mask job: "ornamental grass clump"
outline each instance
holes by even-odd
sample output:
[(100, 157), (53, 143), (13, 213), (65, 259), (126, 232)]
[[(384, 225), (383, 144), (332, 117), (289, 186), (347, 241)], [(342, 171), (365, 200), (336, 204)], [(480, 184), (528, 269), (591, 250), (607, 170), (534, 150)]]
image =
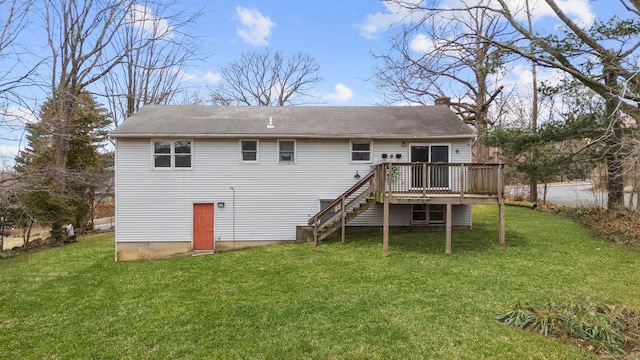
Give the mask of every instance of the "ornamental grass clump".
[(640, 342), (640, 313), (637, 309), (589, 303), (584, 305), (580, 303), (567, 305), (559, 304), (528, 305), (518, 301), (513, 309), (506, 311), (495, 316), (497, 320), (509, 325), (528, 330), (538, 332), (542, 335), (567, 340), (574, 340), (576, 344), (602, 355), (624, 355), (636, 350)]

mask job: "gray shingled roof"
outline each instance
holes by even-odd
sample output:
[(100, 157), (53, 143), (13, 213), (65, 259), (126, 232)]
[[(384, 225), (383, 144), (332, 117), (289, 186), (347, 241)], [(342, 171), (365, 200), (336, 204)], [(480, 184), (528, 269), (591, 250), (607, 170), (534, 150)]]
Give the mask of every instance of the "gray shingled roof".
[[(446, 105), (399, 107), (375, 106), (343, 107), (308, 106), (268, 107), (196, 106), (146, 106), (133, 115), (111, 133), (112, 137), (121, 138), (173, 137), (214, 138), (369, 138), (374, 139), (389, 138), (396, 139), (419, 138), (469, 138), (475, 136), (475, 131), (459, 119)], [(273, 127), (268, 127), (270, 120)]]

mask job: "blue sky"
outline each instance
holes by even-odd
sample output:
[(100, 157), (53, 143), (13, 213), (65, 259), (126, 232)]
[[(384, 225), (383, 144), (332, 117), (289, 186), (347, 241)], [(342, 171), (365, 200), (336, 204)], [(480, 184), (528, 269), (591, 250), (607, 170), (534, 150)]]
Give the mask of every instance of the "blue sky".
[[(242, 53), (267, 47), (276, 50), (280, 50), (289, 55), (299, 51), (310, 54), (319, 62), (323, 79), (316, 87), (314, 103), (330, 105), (368, 105), (381, 104), (383, 100), (371, 79), (376, 62), (371, 53), (383, 54), (389, 46), (389, 36), (392, 32), (391, 26), (406, 16), (400, 9), (376, 0), (336, 0), (318, 1), (255, 0), (251, 1), (226, 1), (206, 2), (204, 8), (207, 13), (207, 32), (211, 33), (208, 52), (212, 57), (195, 73), (199, 79), (215, 79), (220, 67), (240, 57)], [(559, 0), (560, 6), (578, 21), (589, 22), (599, 8), (605, 8), (618, 0)], [(517, 67), (504, 80), (513, 84), (526, 82), (527, 71)], [(538, 26), (549, 20), (550, 9), (542, 4), (536, 10)], [(442, 0), (442, 3), (454, 6), (461, 0)], [(525, 0), (511, 0), (517, 6)]]
[(320, 71), (323, 81), (318, 84), (314, 92), (316, 99), (312, 102), (330, 105), (368, 105), (379, 102), (374, 85), (370, 80), (374, 61), (370, 53), (382, 51), (387, 44), (380, 39), (369, 39), (364, 36), (359, 27), (366, 22), (366, 15), (386, 10), (381, 1), (371, 0), (328, 1), (308, 1), (256, 0), (234, 3), (230, 1), (211, 2), (206, 5), (207, 17), (213, 21), (207, 23), (207, 32), (211, 33), (208, 50), (210, 57), (197, 74), (207, 73), (214, 79), (220, 68), (231, 61), (239, 58), (245, 52), (268, 48), (282, 51), (287, 56), (299, 51), (313, 56), (320, 65)]
[[(200, 38), (201, 51), (207, 58), (192, 65), (183, 76), (190, 88), (201, 89), (201, 95), (206, 95), (208, 86), (214, 86), (219, 79), (220, 67), (240, 58), (243, 53), (268, 48), (281, 51), (287, 56), (299, 51), (313, 56), (320, 65), (320, 73), (323, 79), (313, 90), (313, 103), (323, 105), (371, 105), (384, 103), (371, 78), (376, 62), (371, 53), (384, 53), (389, 46), (390, 26), (402, 19), (408, 20), (399, 9), (377, 0), (250, 0), (184, 1), (184, 6), (191, 9), (202, 8), (205, 13), (193, 27), (194, 34)], [(615, 11), (623, 11), (618, 0), (558, 0), (559, 5), (573, 18), (580, 22), (589, 23), (596, 14), (608, 17)], [(19, 129), (9, 132), (0, 128), (0, 159), (9, 163), (17, 153), (19, 141), (24, 134)], [(501, 80), (508, 86), (525, 85), (531, 81), (527, 64), (514, 64)], [(540, 4), (535, 13), (537, 26), (542, 28), (555, 26), (549, 9)], [(9, 119), (14, 123), (34, 120), (23, 108), (9, 108), (6, 112), (24, 115), (22, 119)], [(32, 30), (27, 33), (37, 44), (38, 24), (37, 20)], [(553, 72), (539, 74), (542, 79), (555, 77)], [(454, 5), (461, 0), (441, 0), (443, 4)], [(0, 64), (0, 71), (13, 64)], [(525, 0), (511, 0), (516, 6)], [(530, 3), (543, 3), (543, 0), (530, 0)]]

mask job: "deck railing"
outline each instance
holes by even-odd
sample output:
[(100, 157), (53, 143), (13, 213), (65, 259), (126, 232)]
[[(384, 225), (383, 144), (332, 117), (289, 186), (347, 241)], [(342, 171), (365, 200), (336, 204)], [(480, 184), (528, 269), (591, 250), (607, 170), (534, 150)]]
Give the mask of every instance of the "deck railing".
[(504, 164), (453, 163), (409, 163), (391, 162), (377, 165), (375, 173), (375, 189), (379, 192), (387, 191), (394, 193), (421, 194), (425, 196), (429, 194), (489, 195), (500, 196), (504, 195)]
[(344, 213), (356, 205), (360, 201), (371, 193), (374, 189), (367, 190), (374, 177), (375, 173), (371, 172), (347, 190), (330, 204), (323, 209), (308, 220), (308, 224), (312, 226), (316, 224), (322, 223), (326, 220), (332, 220), (331, 217), (338, 217), (338, 212)]

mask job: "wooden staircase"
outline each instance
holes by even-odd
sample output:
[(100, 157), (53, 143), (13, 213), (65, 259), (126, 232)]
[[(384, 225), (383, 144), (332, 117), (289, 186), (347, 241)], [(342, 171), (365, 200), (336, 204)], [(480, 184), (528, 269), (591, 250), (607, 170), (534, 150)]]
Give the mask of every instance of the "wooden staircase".
[(335, 233), (338, 229), (342, 229), (341, 240), (343, 243), (345, 239), (345, 225), (356, 217), (361, 214), (376, 202), (374, 195), (375, 187), (374, 180), (376, 171), (372, 171), (326, 207), (309, 219), (308, 225), (313, 228), (314, 240), (316, 247), (320, 241)]

